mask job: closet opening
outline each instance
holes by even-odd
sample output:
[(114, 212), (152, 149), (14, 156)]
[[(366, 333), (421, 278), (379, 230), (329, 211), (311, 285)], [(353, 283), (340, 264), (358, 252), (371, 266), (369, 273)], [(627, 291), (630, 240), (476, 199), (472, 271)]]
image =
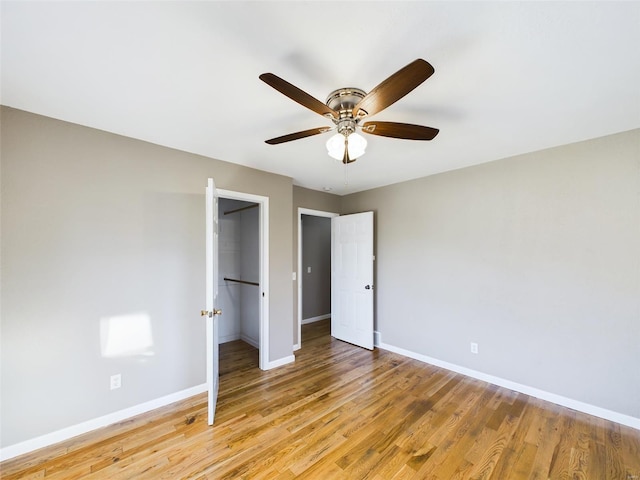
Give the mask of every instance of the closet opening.
[(243, 194), (232, 194), (219, 191), (218, 212), (218, 277), (217, 281), (220, 306), (223, 312), (219, 325), (219, 344), (241, 341), (256, 349), (256, 367), (267, 369), (266, 360), (267, 356), (264, 347), (265, 304), (267, 300), (265, 278), (263, 235), (261, 231), (264, 226), (265, 205), (250, 198), (242, 200)]
[(302, 208), (298, 208), (298, 323), (297, 343), (293, 349), (298, 349), (302, 347), (302, 338), (301, 325), (331, 319), (331, 218), (340, 215), (335, 213)]

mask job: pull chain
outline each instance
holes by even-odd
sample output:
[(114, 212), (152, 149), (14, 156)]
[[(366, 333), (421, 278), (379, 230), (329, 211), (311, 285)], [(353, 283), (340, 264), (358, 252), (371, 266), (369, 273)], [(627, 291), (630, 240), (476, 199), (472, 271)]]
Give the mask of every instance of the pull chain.
[(345, 148), (343, 160), (344, 168), (344, 184), (345, 190), (348, 186), (348, 172), (347, 168), (349, 163), (350, 163), (350, 159), (348, 153), (348, 135), (345, 135)]
[(348, 165), (346, 162), (344, 165), (344, 187), (347, 188), (348, 188), (349, 184), (348, 179)]

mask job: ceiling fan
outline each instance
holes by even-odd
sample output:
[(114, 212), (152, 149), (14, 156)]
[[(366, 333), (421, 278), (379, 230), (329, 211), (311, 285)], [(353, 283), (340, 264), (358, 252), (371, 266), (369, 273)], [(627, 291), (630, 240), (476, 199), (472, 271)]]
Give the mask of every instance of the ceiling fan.
[(266, 143), (272, 145), (283, 143), (335, 130), (338, 132), (326, 142), (330, 155), (346, 164), (352, 163), (365, 152), (366, 140), (355, 132), (359, 128), (363, 133), (394, 138), (416, 140), (431, 140), (439, 133), (438, 129), (425, 126), (393, 122), (375, 121), (362, 121), (369, 116), (375, 115), (391, 105), (420, 85), (434, 73), (434, 68), (423, 59), (416, 59), (389, 77), (368, 93), (358, 88), (340, 88), (330, 93), (325, 104), (318, 100), (292, 84), (271, 73), (264, 73), (258, 77), (272, 87), (301, 105), (333, 121), (334, 127), (320, 127), (289, 134), (267, 140)]

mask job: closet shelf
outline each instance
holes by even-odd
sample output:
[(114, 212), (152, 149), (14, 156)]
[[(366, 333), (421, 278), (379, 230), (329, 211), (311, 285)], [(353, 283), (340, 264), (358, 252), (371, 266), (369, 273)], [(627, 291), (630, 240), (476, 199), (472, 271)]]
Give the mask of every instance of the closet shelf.
[(255, 282), (247, 281), (243, 280), (235, 279), (224, 277), (223, 279), (226, 281), (236, 282), (238, 283), (250, 285), (259, 286), (259, 283)]
[(258, 207), (260, 205), (256, 203), (257, 204), (254, 204), (236, 209), (228, 211), (224, 211), (223, 214), (226, 215), (235, 213)]

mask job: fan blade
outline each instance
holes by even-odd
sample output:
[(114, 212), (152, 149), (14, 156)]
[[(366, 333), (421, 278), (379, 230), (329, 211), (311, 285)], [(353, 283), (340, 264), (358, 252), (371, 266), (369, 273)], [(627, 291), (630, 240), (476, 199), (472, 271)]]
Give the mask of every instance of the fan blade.
[(391, 105), (414, 89), (426, 80), (434, 73), (434, 69), (429, 63), (422, 59), (417, 59), (389, 77), (372, 90), (354, 107), (353, 112), (354, 117), (376, 114)]
[(292, 84), (271, 73), (265, 73), (259, 76), (260, 79), (278, 91), (296, 102), (317, 113), (324, 116), (329, 116), (334, 119), (338, 119), (338, 113), (323, 103)]
[(439, 133), (439, 129), (417, 125), (392, 122), (385, 122), (373, 121), (362, 124), (362, 131), (370, 134), (395, 138), (415, 140), (431, 140)]
[(298, 132), (285, 135), (264, 141), (268, 144), (274, 145), (307, 137), (327, 132), (333, 129), (329, 127), (320, 127)]

